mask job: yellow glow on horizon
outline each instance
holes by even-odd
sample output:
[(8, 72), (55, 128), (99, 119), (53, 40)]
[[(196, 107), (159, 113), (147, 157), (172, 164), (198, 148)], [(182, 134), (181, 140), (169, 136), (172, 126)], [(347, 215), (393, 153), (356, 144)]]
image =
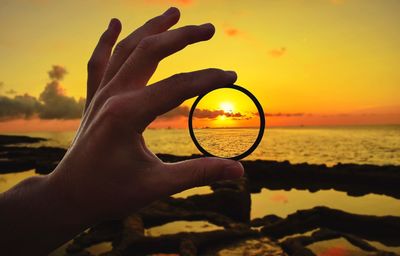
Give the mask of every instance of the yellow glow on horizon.
[(219, 117), (218, 115), (218, 120), (220, 121), (224, 121), (228, 118), (224, 115), (220, 115)]

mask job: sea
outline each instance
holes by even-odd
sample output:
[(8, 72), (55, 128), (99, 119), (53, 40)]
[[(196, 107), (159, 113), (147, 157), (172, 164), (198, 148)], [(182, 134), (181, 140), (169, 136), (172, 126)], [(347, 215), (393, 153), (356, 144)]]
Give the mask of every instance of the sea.
[[(265, 129), (263, 139), (255, 151), (243, 160), (258, 160), (256, 159), (283, 161), (287, 160), (293, 163), (309, 163), (324, 164), (331, 166), (340, 163), (371, 164), (380, 165), (400, 165), (400, 124), (390, 126), (354, 126), (332, 127), (303, 127), (269, 128)], [(234, 153), (240, 153), (250, 147), (258, 133), (258, 129), (251, 128), (231, 129), (217, 128), (219, 129), (204, 129), (194, 133), (204, 148), (211, 151), (214, 155), (225, 156), (226, 152), (234, 149)], [(147, 129), (144, 133), (146, 144), (154, 153), (164, 153), (178, 155), (184, 155), (201, 154), (193, 143), (187, 129)], [(29, 146), (45, 146), (68, 147), (75, 135), (75, 131), (68, 132), (40, 132), (18, 133), (8, 133), (46, 138), (50, 140)], [(198, 132), (207, 132), (205, 135)], [(219, 145), (209, 146), (213, 143)]]
[[(264, 136), (256, 150), (244, 160), (254, 160), (258, 159), (282, 161), (288, 160), (292, 163), (307, 163), (324, 164), (331, 166), (340, 163), (369, 164), (380, 165), (400, 165), (400, 124), (389, 126), (354, 126), (332, 127), (301, 127), (269, 128), (265, 129)], [(273, 214), (283, 217), (302, 209), (307, 209), (317, 206), (326, 206), (352, 213), (382, 216), (390, 215), (395, 216), (400, 216), (400, 201), (390, 196), (371, 194), (360, 196), (352, 196), (344, 192), (329, 190), (310, 191), (293, 189), (289, 190), (276, 190), (262, 189), (262, 191), (251, 195), (252, 202), (251, 217), (255, 218)], [(154, 153), (163, 153), (186, 156), (200, 153), (192, 141), (188, 129), (147, 129), (144, 133), (146, 144)], [(214, 155), (225, 156), (226, 152), (237, 153), (226, 149), (234, 146), (244, 149), (253, 142), (258, 133), (258, 129), (223, 129), (208, 129), (196, 134), (207, 133), (200, 141), (204, 147), (211, 147)], [(48, 141), (38, 143), (30, 146), (45, 146), (68, 147), (76, 132), (43, 132), (19, 133), (7, 133), (48, 138)], [(339, 248), (346, 255), (369, 255), (342, 239), (336, 239), (329, 242), (314, 243), (310, 248), (319, 255), (323, 255), (333, 248)], [(156, 234), (175, 233), (183, 230), (188, 231), (197, 231), (213, 227), (200, 222), (180, 221), (175, 223), (171, 223), (146, 231), (150, 234)], [(20, 173), (0, 175), (0, 192), (5, 191), (19, 181), (34, 174), (34, 170)], [(184, 197), (195, 194), (204, 194), (212, 192), (207, 186), (188, 190), (173, 196)], [(387, 246), (375, 241), (368, 241), (372, 245), (383, 250), (400, 253), (400, 247)]]

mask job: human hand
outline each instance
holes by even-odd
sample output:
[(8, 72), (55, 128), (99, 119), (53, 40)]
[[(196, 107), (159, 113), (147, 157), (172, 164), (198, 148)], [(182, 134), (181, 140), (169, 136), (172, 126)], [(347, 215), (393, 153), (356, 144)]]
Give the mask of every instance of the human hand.
[(81, 124), (72, 145), (54, 172), (49, 177), (49, 181), (67, 204), (74, 208), (80, 209), (80, 215), (86, 221), (96, 221), (124, 216), (156, 200), (192, 187), (206, 185), (217, 180), (239, 178), (243, 173), (243, 168), (240, 163), (230, 160), (214, 158), (203, 158), (170, 164), (162, 162), (146, 146), (142, 134), (146, 127), (158, 116), (178, 106), (186, 99), (235, 82), (236, 76), (235, 72), (210, 69), (178, 74), (154, 84), (146, 86), (161, 60), (191, 44), (210, 39), (214, 33), (214, 28), (210, 23), (199, 26), (188, 26), (166, 31), (179, 21), (180, 12), (175, 8), (170, 8), (166, 13), (152, 19), (117, 44), (113, 53), (112, 49), (121, 30), (121, 23), (114, 18), (110, 23), (109, 27), (101, 37), (88, 64), (87, 102)]
[[(2, 251), (8, 255), (43, 255), (56, 248), (87, 228), (103, 220), (122, 217), (156, 200), (192, 187), (205, 185), (218, 180), (239, 178), (244, 172), (241, 163), (230, 160), (214, 158), (203, 158), (175, 163), (164, 163), (159, 159), (146, 147), (142, 134), (146, 127), (158, 116), (180, 105), (184, 100), (234, 82), (237, 74), (216, 69), (209, 69), (186, 73), (178, 74), (149, 86), (146, 85), (162, 59), (194, 43), (210, 39), (214, 33), (214, 28), (210, 23), (199, 26), (188, 26), (166, 31), (179, 21), (179, 11), (175, 8), (170, 8), (166, 13), (151, 20), (118, 43), (112, 54), (112, 49), (121, 30), (121, 23), (114, 18), (101, 37), (88, 64), (87, 102), (79, 130), (66, 154), (54, 171), (50, 175), (29, 177), (4, 193), (0, 194), (0, 227), (6, 235), (1, 237)], [(14, 246), (17, 239), (22, 246)]]

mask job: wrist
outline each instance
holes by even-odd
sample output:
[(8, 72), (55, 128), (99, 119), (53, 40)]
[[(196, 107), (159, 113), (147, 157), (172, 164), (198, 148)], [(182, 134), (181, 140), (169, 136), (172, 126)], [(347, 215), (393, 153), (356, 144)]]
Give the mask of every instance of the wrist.
[[(25, 250), (31, 250), (43, 255), (58, 247), (84, 230), (91, 225), (90, 218), (86, 215), (69, 200), (65, 195), (63, 191), (63, 186), (59, 186), (53, 175), (47, 175), (43, 176), (36, 176), (26, 179), (4, 193), (0, 197), (0, 226), (7, 237), (2, 238), (5, 245), (4, 252), (12, 252), (16, 255), (30, 254)], [(15, 248), (13, 245), (16, 239), (22, 244), (27, 246)]]
[(49, 199), (59, 211), (64, 213), (61, 219), (68, 220), (70, 225), (84, 229), (93, 225), (100, 221), (100, 218), (96, 216), (94, 209), (86, 200), (87, 195), (79, 184), (69, 179), (66, 170), (62, 170), (62, 165), (59, 165), (54, 171), (45, 178), (44, 182), (49, 195)]

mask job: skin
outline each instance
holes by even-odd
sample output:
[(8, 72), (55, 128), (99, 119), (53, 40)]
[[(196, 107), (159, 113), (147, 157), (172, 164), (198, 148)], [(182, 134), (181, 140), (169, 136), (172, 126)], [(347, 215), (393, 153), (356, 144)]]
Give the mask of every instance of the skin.
[(179, 21), (180, 14), (178, 9), (172, 7), (163, 14), (150, 20), (121, 41), (114, 47), (121, 29), (121, 23), (116, 19), (112, 19), (107, 29), (101, 37), (88, 64), (87, 100), (81, 124), (71, 145), (63, 159), (51, 174), (28, 178), (0, 196), (0, 248), (5, 255), (45, 255), (87, 228), (101, 221), (123, 217), (154, 201), (190, 188), (209, 184), (220, 180), (240, 178), (243, 174), (243, 167), (239, 162), (215, 158), (204, 158), (174, 163), (164, 163), (146, 147), (142, 134), (146, 127), (158, 116), (178, 106), (185, 100), (225, 85), (234, 83), (237, 78), (235, 72), (216, 69), (209, 69), (175, 75), (151, 85), (146, 86), (161, 60), (191, 44), (211, 39), (215, 31), (212, 25), (189, 26), (168, 30)]

